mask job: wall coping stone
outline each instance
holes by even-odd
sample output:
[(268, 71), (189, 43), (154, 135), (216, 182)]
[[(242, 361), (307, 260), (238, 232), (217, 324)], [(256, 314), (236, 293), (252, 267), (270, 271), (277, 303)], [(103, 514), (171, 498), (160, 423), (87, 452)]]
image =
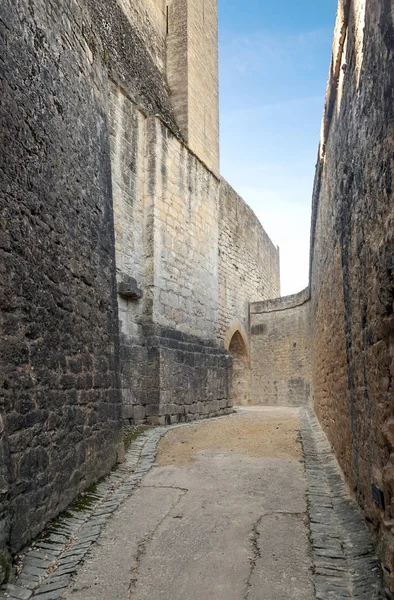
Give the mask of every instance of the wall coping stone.
[(292, 309), (301, 306), (309, 301), (311, 297), (309, 286), (297, 294), (292, 295), (259, 302), (250, 303), (250, 314), (258, 314), (275, 312)]

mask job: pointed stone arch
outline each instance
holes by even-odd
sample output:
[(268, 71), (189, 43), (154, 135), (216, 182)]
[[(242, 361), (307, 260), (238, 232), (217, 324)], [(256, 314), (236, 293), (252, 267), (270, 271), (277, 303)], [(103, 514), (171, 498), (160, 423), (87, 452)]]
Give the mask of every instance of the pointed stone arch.
[(250, 357), (248, 341), (244, 329), (240, 323), (234, 323), (227, 332), (225, 339), (225, 347), (228, 352), (233, 358), (232, 381), (232, 387), (233, 401), (234, 405), (239, 405), (244, 406), (250, 404)]
[(227, 331), (225, 338), (224, 345), (226, 350), (229, 351), (230, 345), (234, 334), (238, 331), (241, 338), (245, 353), (249, 362), (249, 355), (250, 357), (248, 339), (245, 330), (240, 322), (234, 322)]

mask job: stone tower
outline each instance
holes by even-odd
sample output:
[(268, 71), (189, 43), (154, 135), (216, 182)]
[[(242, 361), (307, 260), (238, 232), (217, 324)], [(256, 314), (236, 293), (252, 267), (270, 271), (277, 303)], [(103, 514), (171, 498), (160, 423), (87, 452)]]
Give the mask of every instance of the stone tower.
[(219, 175), (219, 143), (218, 72), (218, 21), (217, 0), (172, 0), (167, 7), (167, 76), (171, 92), (173, 106), (178, 124), (189, 147), (212, 171)]

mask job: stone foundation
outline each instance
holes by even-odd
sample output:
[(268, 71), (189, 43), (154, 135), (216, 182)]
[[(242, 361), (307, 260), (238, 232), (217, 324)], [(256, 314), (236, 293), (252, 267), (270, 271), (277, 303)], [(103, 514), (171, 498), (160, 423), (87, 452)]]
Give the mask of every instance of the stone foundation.
[(154, 326), (145, 328), (147, 348), (144, 349), (144, 356), (151, 358), (148, 362), (150, 371), (149, 380), (151, 387), (136, 397), (137, 403), (124, 403), (123, 411), (124, 419), (139, 423), (146, 422), (154, 424), (170, 424), (226, 414), (232, 411), (231, 382), (231, 359), (224, 350), (193, 337), (176, 331)]

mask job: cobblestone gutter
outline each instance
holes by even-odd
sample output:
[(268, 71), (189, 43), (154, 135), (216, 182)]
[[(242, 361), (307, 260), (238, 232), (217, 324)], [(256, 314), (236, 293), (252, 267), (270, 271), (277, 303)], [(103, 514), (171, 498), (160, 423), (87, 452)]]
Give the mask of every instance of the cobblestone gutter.
[(62, 597), (62, 592), (68, 585), (78, 566), (100, 534), (103, 527), (125, 499), (130, 496), (140, 483), (143, 476), (151, 467), (154, 462), (158, 443), (168, 428), (156, 428), (143, 434), (132, 443), (127, 453), (125, 462), (114, 471), (87, 496), (89, 506), (71, 508), (63, 518), (59, 518), (48, 529), (48, 533), (43, 539), (36, 542), (24, 557), (20, 574), (15, 584), (9, 584), (0, 595), (0, 599), (25, 600), (36, 597), (40, 600), (57, 600)]
[(310, 536), (313, 554), (314, 580), (317, 600), (342, 599), (374, 600), (383, 598), (381, 590), (381, 571), (379, 562), (375, 555), (368, 529), (356, 505), (350, 500), (337, 462), (326, 437), (316, 417), (311, 409), (301, 409), (301, 428), (308, 485), (307, 499), (310, 524)]
[[(87, 504), (84, 508), (80, 503), (72, 505), (63, 518), (58, 518), (47, 530), (47, 535), (42, 539), (37, 541), (26, 553), (20, 566), (20, 573), (16, 581), (7, 585), (0, 593), (0, 600), (29, 600), (34, 597), (40, 600), (59, 600), (70, 583), (72, 577), (92, 545), (99, 538), (101, 531), (112, 515), (139, 485), (144, 474), (148, 472), (154, 463), (159, 441), (167, 431), (176, 427), (190, 427), (202, 421), (194, 422), (150, 429), (137, 438), (131, 445), (125, 456), (125, 462), (114, 471), (87, 496)], [(229, 416), (210, 419), (210, 421), (229, 418)], [(242, 414), (243, 410), (238, 410), (236, 414)]]
[[(359, 511), (349, 498), (339, 467), (325, 435), (311, 409), (301, 409), (301, 429), (308, 486), (307, 497), (313, 564), (313, 575), (316, 592), (316, 600), (328, 600), (333, 599), (382, 600), (380, 566), (374, 552), (368, 530)], [(25, 554), (18, 579), (0, 592), (0, 600), (29, 600), (34, 597), (40, 600), (59, 600), (91, 546), (99, 538), (101, 531), (112, 515), (139, 485), (143, 476), (154, 465), (158, 443), (162, 436), (173, 427), (192, 427), (196, 423), (149, 429), (133, 442), (127, 453), (125, 462), (105, 479), (88, 497), (88, 506), (71, 507), (65, 516), (50, 526), (45, 537), (35, 542), (34, 546)]]

